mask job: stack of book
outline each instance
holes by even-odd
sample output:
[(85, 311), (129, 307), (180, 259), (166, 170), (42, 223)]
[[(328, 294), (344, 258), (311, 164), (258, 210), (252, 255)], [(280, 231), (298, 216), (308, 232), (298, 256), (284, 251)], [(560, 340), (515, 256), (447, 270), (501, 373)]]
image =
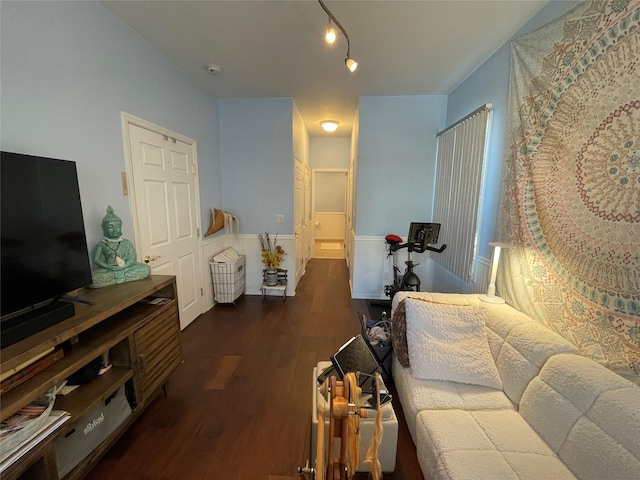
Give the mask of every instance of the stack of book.
[(8, 392), (25, 382), (34, 376), (63, 358), (64, 356), (64, 349), (51, 349), (8, 371), (0, 373), (0, 395)]

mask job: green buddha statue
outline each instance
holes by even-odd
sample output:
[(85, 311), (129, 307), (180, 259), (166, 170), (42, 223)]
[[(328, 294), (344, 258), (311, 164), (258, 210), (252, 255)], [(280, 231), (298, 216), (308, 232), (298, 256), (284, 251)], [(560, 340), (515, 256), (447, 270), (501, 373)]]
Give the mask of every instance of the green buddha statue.
[(121, 283), (142, 279), (150, 276), (151, 270), (147, 264), (137, 262), (135, 249), (132, 242), (122, 237), (122, 221), (114, 212), (113, 208), (109, 206), (106, 214), (102, 221), (102, 226), (104, 238), (95, 248), (93, 260), (97, 268), (92, 271), (92, 288), (99, 288)]

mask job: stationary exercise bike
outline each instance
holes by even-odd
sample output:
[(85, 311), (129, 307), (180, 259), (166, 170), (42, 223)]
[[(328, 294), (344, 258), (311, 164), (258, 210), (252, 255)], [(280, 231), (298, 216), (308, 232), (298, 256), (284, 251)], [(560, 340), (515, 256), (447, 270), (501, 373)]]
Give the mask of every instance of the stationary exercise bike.
[[(422, 253), (427, 250), (439, 253), (443, 252), (447, 248), (445, 243), (439, 248), (428, 246), (431, 244), (437, 244), (440, 226), (440, 224), (434, 223), (425, 223), (411, 222), (407, 243), (403, 243), (401, 238), (394, 234), (390, 234), (385, 237), (388, 250), (388, 256), (393, 255), (393, 284), (384, 286), (384, 293), (392, 300), (395, 294), (400, 291), (420, 291), (420, 280), (417, 274), (412, 269), (419, 264), (414, 264), (412, 260), (412, 252)], [(407, 248), (408, 258), (405, 263), (406, 267), (405, 273), (400, 277), (401, 272), (397, 263), (397, 252), (403, 248)]]

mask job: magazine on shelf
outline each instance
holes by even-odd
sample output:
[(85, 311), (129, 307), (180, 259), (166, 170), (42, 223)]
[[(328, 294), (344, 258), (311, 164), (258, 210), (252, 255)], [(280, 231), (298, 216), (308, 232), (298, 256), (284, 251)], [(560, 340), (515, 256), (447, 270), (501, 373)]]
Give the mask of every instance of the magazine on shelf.
[(58, 428), (71, 418), (69, 412), (58, 410), (52, 410), (49, 415), (46, 422), (30, 437), (24, 442), (13, 448), (6, 451), (2, 448), (2, 444), (0, 441), (0, 474), (58, 429)]
[(150, 297), (146, 299), (145, 298), (145, 303), (153, 305), (165, 305), (169, 303), (173, 300), (172, 298), (164, 297)]

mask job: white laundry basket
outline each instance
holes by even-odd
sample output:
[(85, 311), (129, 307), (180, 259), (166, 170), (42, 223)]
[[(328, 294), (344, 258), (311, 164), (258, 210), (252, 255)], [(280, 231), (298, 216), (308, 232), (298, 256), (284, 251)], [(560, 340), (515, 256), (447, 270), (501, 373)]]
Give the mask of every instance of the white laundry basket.
[(213, 283), (214, 301), (217, 303), (234, 303), (245, 292), (245, 265), (246, 259), (245, 255), (237, 255), (237, 259), (233, 260), (233, 258), (230, 260), (224, 256), (215, 255), (210, 263), (210, 267)]

